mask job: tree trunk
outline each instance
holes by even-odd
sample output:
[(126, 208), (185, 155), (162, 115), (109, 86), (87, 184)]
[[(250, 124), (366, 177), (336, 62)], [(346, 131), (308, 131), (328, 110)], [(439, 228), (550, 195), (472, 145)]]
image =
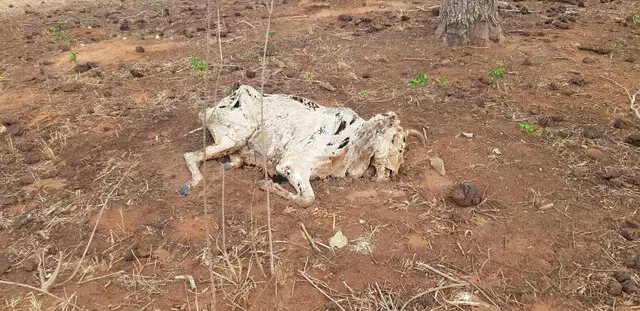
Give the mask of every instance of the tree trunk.
[(474, 45), (485, 46), (489, 41), (498, 42), (503, 38), (502, 30), (498, 21), (498, 14), (495, 0), (443, 0), (443, 4), (440, 10), (439, 25), (436, 31), (437, 37), (443, 40), (445, 44), (449, 46), (456, 45)]

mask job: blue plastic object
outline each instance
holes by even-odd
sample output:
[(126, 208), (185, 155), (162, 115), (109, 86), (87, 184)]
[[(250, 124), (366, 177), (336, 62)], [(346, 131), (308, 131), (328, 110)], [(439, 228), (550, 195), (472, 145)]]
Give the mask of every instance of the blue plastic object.
[(189, 185), (185, 183), (186, 184), (181, 185), (181, 186), (178, 192), (179, 192), (180, 195), (186, 196), (188, 194), (189, 190)]

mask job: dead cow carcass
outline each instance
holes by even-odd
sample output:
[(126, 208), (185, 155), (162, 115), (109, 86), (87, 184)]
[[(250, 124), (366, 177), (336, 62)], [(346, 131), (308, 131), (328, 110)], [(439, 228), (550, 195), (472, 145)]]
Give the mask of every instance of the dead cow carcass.
[(314, 178), (339, 177), (362, 177), (370, 166), (374, 168), (376, 181), (388, 180), (391, 175), (397, 173), (404, 160), (405, 138), (414, 135), (424, 143), (424, 139), (419, 131), (402, 129), (394, 112), (379, 114), (366, 121), (349, 108), (324, 107), (304, 98), (282, 94), (265, 94), (263, 98), (261, 93), (248, 85), (241, 85), (229, 96), (223, 99), (217, 106), (206, 110), (206, 129), (212, 134), (215, 144), (201, 151), (183, 154), (193, 179), (183, 185), (183, 189), (196, 187), (203, 177), (198, 167), (204, 160), (228, 156), (232, 162), (227, 166), (240, 167), (243, 163), (256, 166), (263, 166), (265, 153), (267, 158), (267, 170), (272, 176), (276, 172), (287, 179), (296, 191), (296, 195), (270, 180), (259, 181), (259, 189), (270, 191), (303, 207), (311, 205), (316, 197), (309, 181)]

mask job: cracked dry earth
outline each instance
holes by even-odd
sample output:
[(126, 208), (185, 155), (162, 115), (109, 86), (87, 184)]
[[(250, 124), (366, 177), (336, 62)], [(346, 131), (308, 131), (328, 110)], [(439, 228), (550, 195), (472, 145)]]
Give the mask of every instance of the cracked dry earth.
[[(350, 107), (365, 118), (387, 111), (396, 111), (404, 127), (426, 129), (427, 146), (409, 142), (404, 170), (391, 182), (375, 183), (366, 179), (313, 181), (317, 202), (306, 210), (272, 196), (273, 274), (270, 267), (265, 194), (254, 187), (262, 175), (259, 169), (247, 167), (223, 173), (221, 161), (209, 161), (202, 166), (208, 183), (183, 198), (175, 190), (190, 177), (181, 154), (202, 147), (197, 116), (203, 105), (213, 106), (237, 82), (258, 87), (268, 12), (263, 2), (238, 0), (220, 2), (222, 66), (218, 93), (212, 78), (219, 56), (216, 36), (207, 49), (206, 1), (4, 1), (0, 2), (0, 121), (3, 127), (0, 146), (0, 280), (37, 287), (52, 279), (60, 258), (62, 262), (49, 293), (68, 302), (92, 310), (633, 310), (640, 304), (640, 215), (640, 121), (635, 117), (624, 87), (633, 93), (640, 88), (640, 27), (634, 24), (640, 5), (637, 1), (512, 1), (500, 10), (506, 41), (487, 47), (443, 47), (434, 35), (439, 1), (275, 1), (268, 44), (265, 92), (295, 94), (325, 105)], [(0, 310), (71, 310), (75, 307), (38, 292), (0, 283)], [(478, 205), (459, 207), (448, 195), (454, 184), (465, 182), (475, 185), (482, 199)], [(339, 230), (351, 242), (335, 252), (322, 247)], [(211, 70), (201, 78), (191, 69), (190, 56), (209, 60)], [(204, 198), (209, 207), (207, 222), (213, 243), (212, 257), (206, 256)], [(439, 175), (430, 165), (433, 155), (443, 159), (447, 174)], [(210, 271), (215, 281), (215, 302), (211, 297)], [(502, 80), (495, 73), (499, 62), (503, 64)], [(315, 251), (300, 224), (318, 247)]]

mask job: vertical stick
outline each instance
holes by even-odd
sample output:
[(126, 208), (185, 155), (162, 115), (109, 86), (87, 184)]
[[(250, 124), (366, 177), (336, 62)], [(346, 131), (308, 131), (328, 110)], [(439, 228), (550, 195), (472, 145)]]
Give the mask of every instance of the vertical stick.
[[(261, 116), (260, 124), (261, 130), (264, 131), (264, 93), (265, 75), (267, 59), (267, 49), (269, 38), (271, 20), (273, 8), (273, 0), (271, 0), (268, 9), (268, 15), (267, 26), (265, 36), (265, 41), (263, 49), (262, 69), (261, 76), (261, 103), (260, 118)], [(266, 191), (267, 224), (269, 245), (270, 263), (270, 272), (272, 276), (275, 274), (274, 260), (272, 236), (271, 217), (271, 211), (270, 192), (267, 186)], [(265, 181), (268, 181), (267, 162), (266, 148), (263, 152), (263, 168)]]

